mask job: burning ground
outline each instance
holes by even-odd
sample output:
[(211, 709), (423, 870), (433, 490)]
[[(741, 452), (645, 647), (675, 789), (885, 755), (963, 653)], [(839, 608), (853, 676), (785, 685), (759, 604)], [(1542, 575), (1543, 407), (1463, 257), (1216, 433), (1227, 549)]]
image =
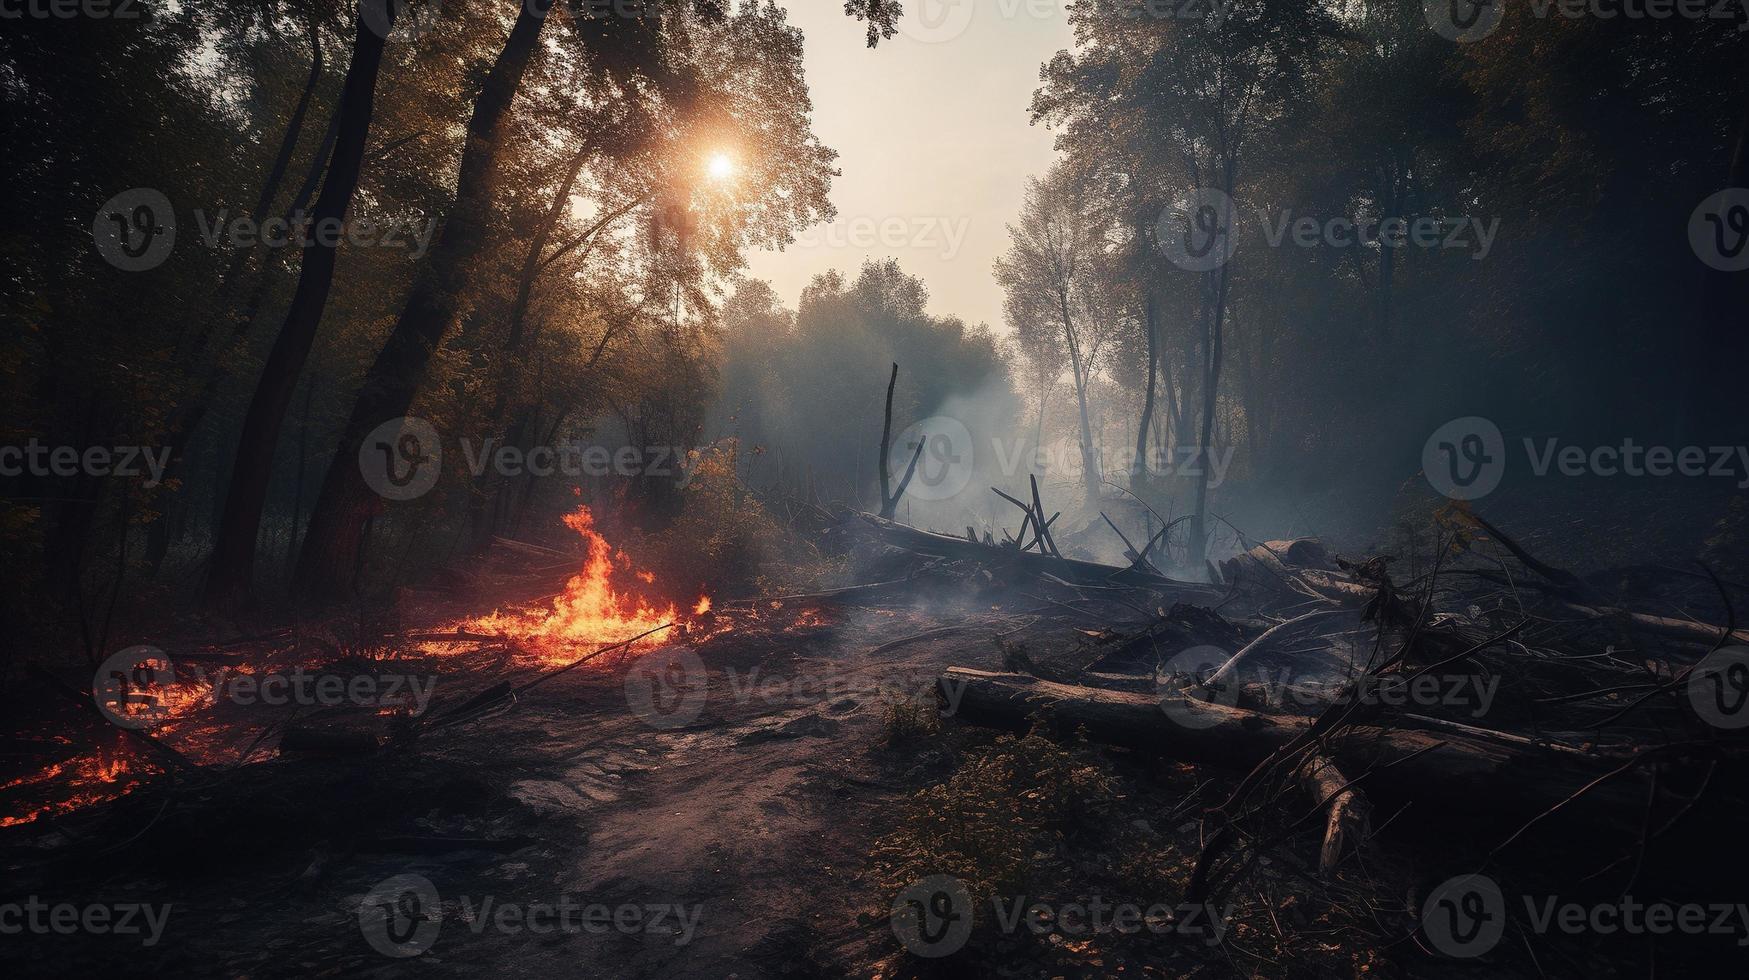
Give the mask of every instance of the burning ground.
[[(193, 975), (480, 973), (635, 976), (986, 975), (1298, 976), (1642, 974), (1650, 956), (1667, 969), (1711, 967), (1739, 953), (1732, 936), (1556, 935), (1521, 920), (1477, 961), (1446, 957), (1423, 914), (1444, 882), (1480, 869), (1514, 896), (1734, 903), (1733, 811), (1742, 785), (1734, 742), (1700, 726), (1670, 691), (1717, 647), (1732, 615), (1701, 580), (1668, 583), (1630, 610), (1619, 577), (1572, 577), (1494, 542), (1399, 584), (1385, 562), (1344, 562), (1311, 542), (1258, 543), (1226, 565), (1220, 585), (1178, 583), (1153, 571), (1149, 545), (1123, 569), (1063, 558), (1044, 533), (1009, 548), (919, 532), (861, 516), (816, 514), (799, 524), (849, 571), (841, 587), (747, 599), (672, 593), (577, 511), (566, 550), (502, 541), (461, 588), (404, 595), (395, 630), (298, 629), (221, 644), (167, 644), (177, 683), (143, 688), (155, 700), (110, 706), (137, 729), (115, 724), (68, 678), (44, 677), (18, 706), (49, 739), (13, 748), (20, 772), (5, 777), (7, 900), (169, 907), (162, 937), (9, 935), (7, 958), (28, 973), (175, 971)], [(274, 705), (236, 692), (298, 674), (356, 682), (372, 703)], [(1184, 657), (1212, 649), (1237, 662), (1232, 683), (1184, 693), (1213, 679)], [(1408, 691), (1411, 676), (1438, 679), (1425, 702), (1364, 695)], [(1135, 929), (1116, 928), (1098, 906), (1136, 909)]]

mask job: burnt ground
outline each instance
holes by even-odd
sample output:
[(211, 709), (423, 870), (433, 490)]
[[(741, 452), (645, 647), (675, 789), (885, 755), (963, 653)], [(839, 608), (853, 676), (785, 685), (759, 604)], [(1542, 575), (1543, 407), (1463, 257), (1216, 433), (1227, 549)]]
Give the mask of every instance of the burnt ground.
[[(1668, 940), (1639, 936), (1626, 947), (1555, 939), (1462, 964), (1429, 956), (1416, 930), (1421, 895), (1472, 859), (1484, 835), (1382, 800), (1375, 847), (1345, 865), (1335, 882), (1314, 882), (1305, 865), (1321, 834), (1316, 820), (1259, 858), (1220, 943), (1170, 929), (1122, 935), (1057, 929), (999, 928), (983, 913), (965, 950), (940, 961), (909, 954), (889, 920), (895, 896), (921, 872), (989, 873), (1008, 895), (1062, 906), (1099, 898), (1145, 906), (1178, 902), (1206, 833), (1199, 812), (1224, 800), (1239, 774), (1083, 743), (1065, 731), (1021, 739), (933, 717), (932, 681), (948, 665), (1050, 674), (1085, 669), (1110, 632), (1137, 628), (1165, 610), (1075, 609), (1022, 587), (995, 594), (971, 576), (967, 590), (921, 584), (896, 597), (799, 603), (728, 614), (733, 628), (667, 647), (696, 652), (704, 683), (691, 685), (682, 660), (659, 675), (677, 686), (666, 692), (641, 656), (588, 665), (529, 690), (510, 707), (363, 753), (293, 755), (150, 780), (129, 795), (61, 818), (0, 830), (5, 902), (170, 905), (162, 938), (37, 932), (0, 938), (9, 976), (171, 974), (200, 977), (467, 975), (651, 977), (1176, 976), (1639, 976), (1671, 958)], [(426, 659), (410, 650), (397, 663), (442, 678), (431, 717), (438, 719), (502, 677), (535, 677), (535, 669), (488, 656)], [(372, 890), (407, 875), (428, 881), (437, 901), (393, 921), (407, 957), (388, 956), (369, 940), (387, 935)], [(522, 909), (566, 903), (622, 917), (539, 933), (520, 926)], [(1229, 608), (1227, 621), (1198, 612), (1190, 620), (1238, 645), (1259, 631)], [(1547, 861), (1567, 828), (1550, 821), (1552, 834), (1528, 848), (1530, 862)], [(1691, 825), (1686, 838), (1705, 842), (1717, 827)], [(1614, 854), (1587, 853), (1577, 863), (1595, 869)], [(369, 716), (328, 719), (339, 726), (382, 723)]]
[[(49, 902), (170, 903), (172, 910), (159, 943), (80, 935), (6, 937), (16, 974), (174, 973), (189, 976), (394, 975), (412, 971), (475, 975), (489, 968), (512, 975), (711, 977), (854, 973), (900, 951), (887, 923), (868, 916), (868, 895), (854, 883), (892, 812), (942, 764), (940, 748), (883, 746), (883, 719), (889, 703), (926, 696), (937, 670), (950, 664), (998, 666), (998, 650), (977, 634), (913, 642), (871, 658), (870, 648), (956, 620), (918, 609), (839, 611), (830, 625), (731, 631), (696, 648), (709, 670), (709, 692), (696, 719), (675, 729), (654, 726), (628, 706), (627, 664), (579, 669), (540, 686), (503, 712), (361, 758), (281, 759), (240, 768), (212, 780), (160, 780), (104, 809), (113, 810), (77, 845), (35, 826), (7, 830), (9, 896), (38, 895)], [(696, 932), (684, 938), (647, 911), (648, 928), (536, 936), (468, 926), (461, 905), (490, 894), (495, 902), (678, 906), (697, 911)], [(444, 899), (442, 931), (424, 956), (398, 961), (373, 950), (361, 933), (358, 904), (375, 883), (400, 874), (423, 875)], [(446, 689), (437, 707), (465, 697)]]

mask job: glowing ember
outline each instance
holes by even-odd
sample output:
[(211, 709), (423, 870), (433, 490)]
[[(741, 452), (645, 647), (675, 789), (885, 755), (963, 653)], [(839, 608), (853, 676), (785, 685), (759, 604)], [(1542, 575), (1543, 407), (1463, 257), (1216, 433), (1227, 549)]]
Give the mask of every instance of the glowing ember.
[[(682, 617), (674, 603), (646, 596), (645, 587), (655, 584), (654, 574), (635, 568), (629, 555), (613, 547), (595, 528), (595, 521), (587, 506), (579, 506), (577, 511), (564, 517), (564, 523), (583, 537), (588, 551), (583, 571), (569, 581), (564, 592), (555, 599), (550, 611), (498, 612), (465, 624), (465, 631), (502, 635), (564, 658), (574, 655), (574, 647), (621, 642)], [(709, 597), (700, 597), (693, 613), (701, 616), (710, 609)], [(660, 633), (648, 642), (653, 645), (669, 641)]]
[[(629, 555), (611, 546), (596, 529), (592, 512), (582, 506), (563, 520), (583, 538), (587, 552), (582, 569), (549, 607), (503, 611), (458, 625), (462, 631), (506, 637), (540, 662), (522, 667), (568, 664), (597, 645), (616, 644), (669, 623), (691, 630), (689, 641), (700, 642), (734, 627), (730, 616), (712, 615), (712, 599), (701, 596), (683, 613), (674, 601), (658, 598), (654, 573), (637, 568)], [(240, 719), (219, 696), (225, 669), (210, 673), (198, 664), (180, 670), (166, 663), (149, 679), (138, 664), (130, 671), (124, 697), (103, 701), (107, 709), (200, 764), (235, 762), (244, 745), (254, 747), (263, 718)], [(48, 763), (36, 771), (0, 780), (5, 799), (0, 828), (30, 823), (128, 794), (162, 771), (161, 765), (130, 743), (119, 741), (114, 745)], [(677, 637), (665, 631), (637, 644), (647, 648), (673, 642)], [(268, 668), (266, 663), (230, 671), (241, 678)], [(382, 705), (376, 714), (389, 716), (406, 710), (404, 706)], [(72, 748), (66, 737), (50, 740)]]
[(120, 753), (98, 750), (65, 761), (53, 763), (37, 773), (9, 781), (1, 789), (12, 789), (27, 786), (56, 787), (58, 798), (52, 802), (31, 805), (22, 813), (0, 815), (0, 828), (30, 823), (47, 816), (70, 812), (95, 803), (119, 797), (131, 791), (141, 779), (158, 770), (152, 763), (128, 757), (124, 749)]

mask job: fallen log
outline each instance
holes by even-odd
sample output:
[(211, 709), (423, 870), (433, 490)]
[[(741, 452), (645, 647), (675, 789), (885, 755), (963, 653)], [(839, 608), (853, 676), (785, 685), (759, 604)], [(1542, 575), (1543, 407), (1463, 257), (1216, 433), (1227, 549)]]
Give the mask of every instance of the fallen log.
[(581, 557), (554, 548), (511, 539), (500, 536), (492, 536), (491, 545), (496, 548), (526, 557), (549, 561), (557, 559), (576, 564)]
[[(1023, 731), (1036, 715), (1068, 732), (1083, 729), (1095, 740), (1247, 773), (1305, 734), (1313, 720), (1303, 717), (1267, 714), (1171, 694), (1159, 696), (1070, 685), (1026, 676), (952, 667), (938, 677), (937, 696), (944, 716), (969, 723)], [(1318, 753), (1373, 794), (1438, 803), (1438, 812), (1510, 820), (1531, 816), (1567, 800), (1590, 783), (1636, 759), (1632, 753), (1605, 751), (1583, 753), (1461, 732), (1431, 732), (1361, 724), (1325, 740)], [(1586, 792), (1566, 810), (1579, 810), (1594, 818), (1601, 814), (1631, 825), (1643, 807), (1644, 788), (1626, 779), (1610, 779)]]
[(1706, 644), (1718, 643), (1749, 644), (1749, 629), (1728, 630), (1723, 626), (1634, 612), (1618, 608), (1585, 606), (1575, 603), (1565, 603), (1567, 608), (1579, 614), (1601, 619), (1624, 618), (1635, 627), (1668, 638)]
[(837, 588), (812, 593), (775, 596), (759, 596), (728, 600), (720, 604), (722, 608), (755, 607), (769, 603), (782, 604), (797, 602), (823, 602), (828, 601), (849, 605), (853, 599), (877, 599), (908, 592), (916, 586), (908, 577), (881, 582)]
[(1197, 583), (1182, 582), (1135, 568), (1124, 568), (1087, 561), (1007, 548), (995, 548), (970, 542), (958, 537), (920, 530), (865, 514), (857, 514), (884, 542), (917, 554), (953, 560), (970, 560), (984, 562), (1008, 562), (1027, 572), (1052, 574), (1078, 584), (1108, 584), (1114, 582), (1151, 588), (1189, 590), (1218, 594), (1219, 590)]
[(1299, 777), (1302, 785), (1319, 807), (1328, 807), (1324, 838), (1320, 849), (1319, 872), (1326, 876), (1331, 875), (1345, 852), (1358, 848), (1364, 844), (1370, 831), (1370, 805), (1364, 796), (1332, 761), (1322, 755), (1314, 755), (1301, 770)]

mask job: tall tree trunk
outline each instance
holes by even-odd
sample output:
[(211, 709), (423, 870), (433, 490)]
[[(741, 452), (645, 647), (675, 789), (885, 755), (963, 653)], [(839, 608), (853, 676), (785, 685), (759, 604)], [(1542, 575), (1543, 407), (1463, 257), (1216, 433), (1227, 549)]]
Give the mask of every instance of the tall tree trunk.
[(1223, 264), (1216, 273), (1217, 283), (1207, 328), (1205, 352), (1200, 446), (1197, 446), (1194, 507), (1189, 532), (1189, 563), (1200, 568), (1205, 564), (1207, 551), (1206, 512), (1211, 450), (1223, 349), (1223, 324), (1230, 266)]
[(1068, 305), (1066, 289), (1058, 289), (1060, 313), (1067, 347), (1071, 360), (1071, 365), (1078, 404), (1080, 445), (1083, 465), (1083, 480), (1086, 498), (1085, 503), (1089, 508), (1097, 505), (1100, 482), (1098, 462), (1092, 440), (1086, 392), (1087, 380)]
[[(306, 26), (312, 54), (311, 67), (251, 216), (262, 221), (277, 194), (299, 142), (305, 118), (324, 70), (325, 61), (318, 28), (313, 20)], [(173, 417), (165, 442), (173, 451), (166, 469), (166, 483), (178, 479), (186, 457), (188, 439), (205, 415), (222, 377), (229, 376), (225, 368), (228, 359), (221, 353), (217, 362), (207, 369), (207, 378), (198, 394)], [(154, 574), (160, 566), (172, 542), (172, 507), (181, 507), (180, 501), (167, 501), (147, 523), (146, 563)], [(231, 294), (235, 281), (244, 269), (252, 250), (236, 249), (222, 277), (217, 292), (222, 305)], [(218, 322), (209, 316), (191, 341), (186, 341), (177, 359), (202, 357)], [(236, 319), (233, 324), (233, 342), (246, 332), (248, 320)]]
[(1156, 322), (1157, 309), (1155, 298), (1150, 291), (1145, 303), (1144, 320), (1146, 335), (1147, 365), (1147, 377), (1144, 403), (1137, 431), (1136, 454), (1131, 471), (1132, 490), (1147, 476), (1148, 435), (1155, 408), (1156, 382), (1158, 360)]
[(490, 213), (511, 106), (527, 66), (538, 45), (547, 7), (544, 3), (523, 4), (502, 51), (486, 79), (467, 130), (457, 183), (456, 199), (442, 231), (387, 342), (368, 371), (339, 446), (328, 467), (306, 534), (293, 589), (307, 597), (343, 598), (354, 590), (365, 524), (382, 503), (364, 482), (357, 456), (365, 437), (382, 423), (405, 415), (424, 379), (431, 357), (458, 320), (461, 294), (487, 244)]
[[(287, 409), (314, 340), (333, 282), (337, 242), (328, 237), (306, 242), (297, 288), (285, 321), (272, 348), (246, 414), (231, 475), (224, 511), (220, 520), (206, 590), (208, 604), (231, 607), (250, 598), (257, 537), (270, 482), (277, 442)], [(328, 174), (314, 212), (316, 222), (343, 220), (356, 190), (374, 108), (374, 97), (387, 33), (396, 13), (396, 4), (384, 0), (360, 0), (351, 60), (335, 115), (340, 119)], [(367, 14), (380, 15), (386, 25), (380, 33), (367, 24)]]
[[(306, 118), (325, 68), (325, 60), (318, 27), (313, 17), (306, 26), (311, 53), (311, 68), (289, 119), (250, 217), (259, 222), (265, 221), (295, 154)], [(216, 291), (221, 309), (230, 312), (233, 308), (228, 303), (237, 280), (255, 253), (254, 249), (238, 248), (233, 250)], [(178, 357), (202, 357), (217, 325), (218, 317), (207, 317), (192, 340), (185, 343)], [(240, 333), (244, 326), (235, 323), (233, 329)]]

